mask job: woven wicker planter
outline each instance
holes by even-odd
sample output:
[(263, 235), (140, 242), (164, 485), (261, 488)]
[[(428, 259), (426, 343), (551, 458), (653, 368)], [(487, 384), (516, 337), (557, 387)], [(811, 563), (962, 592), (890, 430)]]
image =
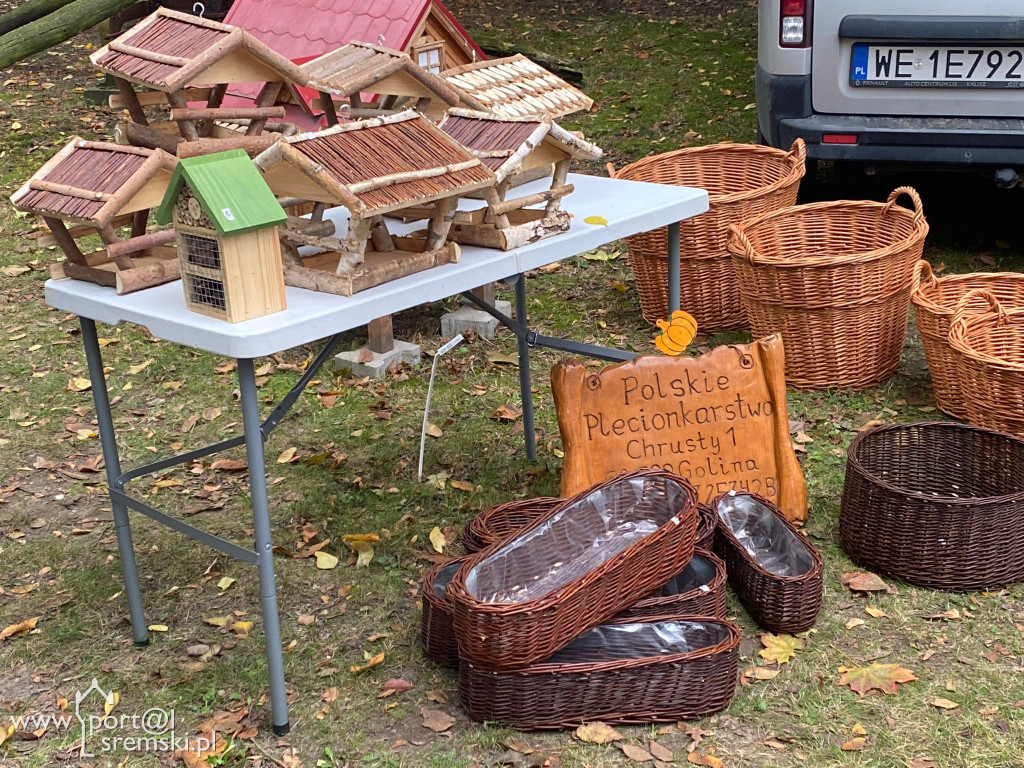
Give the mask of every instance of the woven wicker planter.
[[(729, 705), (736, 688), (740, 631), (734, 624), (716, 618), (684, 617), (671, 614), (652, 617), (641, 624), (619, 619), (592, 630), (556, 655), (520, 670), (500, 671), (465, 662), (460, 665), (460, 699), (470, 717), (478, 721), (491, 721), (525, 730), (571, 728), (588, 721), (633, 724), (700, 717), (721, 711)], [(654, 643), (654, 625), (664, 633), (682, 630), (693, 637), (693, 649), (666, 653), (665, 646)], [(634, 629), (631, 637), (619, 639), (607, 631), (624, 625)]]
[(695, 540), (695, 549), (711, 552), (714, 548), (714, 543), (717, 524), (717, 516), (709, 505), (698, 504), (698, 523), (697, 532)]
[(616, 615), (615, 620), (645, 620), (652, 616), (671, 614), (679, 616), (713, 616), (725, 619), (726, 612), (726, 564), (711, 552), (696, 550), (693, 557), (680, 574), (674, 577), (656, 594), (641, 600)]
[[(614, 178), (702, 188), (709, 192), (709, 211), (680, 223), (680, 274), (681, 308), (692, 314), (702, 332), (748, 328), (747, 321), (727, 247), (730, 225), (794, 204), (805, 169), (806, 148), (799, 138), (790, 152), (762, 146), (729, 143), (683, 149), (644, 158), (617, 171), (608, 165), (609, 173)], [(660, 229), (627, 238), (629, 263), (635, 277), (643, 316), (650, 324), (668, 317), (667, 296), (668, 275), (667, 254), (667, 229)]]
[[(1007, 311), (989, 291), (971, 291), (958, 304), (957, 313), (950, 327), (949, 343), (959, 357), (959, 371), (967, 417), (972, 424), (1024, 437), (1024, 310)], [(980, 297), (989, 303), (989, 311), (983, 314), (967, 314), (967, 306)]]
[[(795, 388), (867, 387), (888, 379), (898, 369), (906, 333), (915, 266), (920, 258), (928, 228), (916, 190), (905, 187), (894, 190), (886, 204), (864, 201), (825, 202), (799, 206), (764, 215), (733, 228), (729, 246), (754, 337), (781, 333), (784, 342), (787, 380)], [(897, 198), (906, 193), (914, 200), (914, 212), (895, 205)]]
[[(767, 500), (754, 494), (729, 492), (718, 497), (711, 503), (720, 516), (716, 540), (716, 553), (725, 561), (729, 583), (750, 615), (759, 626), (772, 632), (795, 633), (809, 629), (815, 622), (821, 605), (823, 593), (823, 564), (819, 553), (801, 533)], [(750, 509), (752, 518), (766, 521), (752, 524), (747, 528), (751, 538), (745, 540), (757, 556), (752, 554), (726, 521), (730, 509)]]
[[(958, 302), (971, 290), (984, 289), (993, 294), (1005, 309), (1024, 309), (1024, 273), (976, 273), (936, 277), (927, 261), (920, 261), (917, 270), (922, 278), (912, 294), (917, 326), (921, 335), (939, 408), (952, 416), (965, 419), (969, 416), (963, 396), (959, 357), (949, 344), (949, 330)], [(979, 296), (969, 304), (968, 311), (988, 310), (989, 305)]]
[(960, 424), (939, 422), (882, 426), (858, 435), (849, 448), (840, 519), (840, 537), (843, 548), (858, 565), (925, 587), (952, 590), (969, 590), (1000, 586), (1024, 580), (1024, 440), (1006, 434)]
[(518, 531), (539, 517), (549, 512), (563, 500), (557, 497), (540, 497), (510, 502), (497, 506), (479, 513), (463, 530), (462, 542), (467, 552), (474, 553)]
[(422, 610), (421, 623), (421, 644), (426, 655), (437, 663), (452, 667), (458, 666), (459, 660), (458, 647), (453, 624), (453, 611), (444, 594), (445, 588), (468, 557), (460, 557), (447, 562), (434, 565), (425, 572), (421, 585)]
[(660, 588), (683, 569), (692, 556), (697, 522), (696, 493), (688, 481), (670, 472), (648, 469), (623, 474), (568, 499), (524, 529), (470, 557), (446, 589), (447, 598), (454, 608), (456, 633), (462, 659), (491, 668), (521, 667), (548, 657), (581, 634)]

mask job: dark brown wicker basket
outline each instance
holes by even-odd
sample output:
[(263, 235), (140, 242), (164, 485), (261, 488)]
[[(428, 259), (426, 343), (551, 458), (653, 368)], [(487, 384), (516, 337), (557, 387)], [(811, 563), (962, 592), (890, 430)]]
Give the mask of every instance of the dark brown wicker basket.
[(823, 598), (823, 562), (818, 552), (795, 526), (784, 517), (774, 504), (755, 494), (730, 492), (719, 496), (711, 503), (716, 512), (724, 500), (735, 497), (745, 497), (767, 508), (793, 535), (807, 551), (801, 554), (807, 569), (797, 575), (779, 575), (768, 570), (752, 557), (726, 524), (720, 519), (717, 529), (715, 551), (725, 562), (729, 583), (750, 615), (759, 626), (772, 632), (795, 633), (809, 629), (815, 623)]
[(710, 552), (714, 550), (714, 543), (717, 524), (717, 515), (709, 505), (698, 504), (698, 524), (695, 542), (695, 549)]
[(469, 557), (465, 556), (431, 566), (424, 574), (421, 584), (422, 611), (421, 620), (421, 644), (426, 655), (437, 663), (451, 667), (458, 667), (459, 657), (453, 621), (453, 611), (444, 594), (444, 589), (455, 573)]
[(549, 512), (564, 500), (557, 497), (539, 497), (509, 502), (481, 512), (463, 529), (462, 542), (467, 552), (474, 553), (520, 530), (540, 516)]
[(668, 614), (680, 616), (711, 616), (726, 618), (726, 568), (724, 562), (710, 552), (698, 549), (685, 568), (654, 595), (643, 599), (616, 615), (615, 620), (645, 620), (649, 617)]
[[(571, 497), (518, 533), (474, 554), (447, 587), (446, 595), (454, 608), (456, 633), (462, 659), (493, 668), (521, 667), (545, 658), (569, 644), (574, 638), (660, 588), (683, 569), (692, 556), (697, 523), (696, 492), (686, 479), (664, 470), (646, 469), (622, 474)], [(573, 558), (574, 537), (600, 535), (608, 542), (600, 547), (581, 547)], [(636, 532), (628, 536), (607, 531), (608, 518), (626, 531), (642, 522), (651, 532)], [(491, 593), (499, 580), (504, 601), (481, 599), (474, 592)], [(540, 596), (513, 602), (516, 590), (529, 588)], [(585, 559), (598, 549), (611, 553), (597, 563)], [(541, 593), (542, 577), (548, 579), (552, 587)], [(600, 507), (587, 497), (602, 494)]]
[[(737, 681), (739, 627), (719, 618), (689, 617), (672, 614), (648, 617), (642, 624), (674, 622), (709, 624), (707, 646), (684, 652), (631, 656), (627, 645), (619, 653), (596, 654), (586, 648), (586, 636), (544, 661), (519, 670), (494, 670), (464, 661), (460, 666), (460, 699), (470, 717), (478, 721), (491, 721), (525, 730), (571, 728), (589, 721), (628, 724), (669, 721), (705, 716), (726, 709), (734, 694)], [(618, 618), (593, 631), (636, 622)]]
[(840, 535), (842, 547), (858, 565), (925, 587), (952, 590), (968, 590), (1002, 586), (1024, 580), (1024, 440), (1004, 433), (955, 423), (939, 422), (882, 426), (858, 435), (848, 450), (847, 469), (840, 516)]

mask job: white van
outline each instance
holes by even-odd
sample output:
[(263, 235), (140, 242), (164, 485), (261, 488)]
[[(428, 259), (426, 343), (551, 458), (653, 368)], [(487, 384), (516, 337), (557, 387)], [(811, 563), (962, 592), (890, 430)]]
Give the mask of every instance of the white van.
[(811, 160), (845, 160), (869, 163), (912, 162), (976, 166), (993, 173), (1006, 186), (1016, 183), (1018, 171), (1024, 178), (1024, 0), (760, 0), (758, 57), (756, 87), (760, 141), (787, 150), (797, 136), (805, 139)]

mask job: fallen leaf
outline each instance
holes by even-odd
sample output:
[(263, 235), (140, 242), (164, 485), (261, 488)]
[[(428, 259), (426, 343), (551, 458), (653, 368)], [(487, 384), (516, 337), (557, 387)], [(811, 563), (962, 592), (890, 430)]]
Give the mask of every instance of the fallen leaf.
[(297, 623), (301, 626), (305, 626), (312, 625), (315, 621), (315, 616), (310, 614), (299, 614), (297, 617)]
[(426, 691), (426, 695), (429, 701), (441, 704), (446, 704), (449, 702), (449, 698), (443, 690), (436, 689)]
[(296, 460), (297, 448), (293, 446), (285, 449), (277, 458), (276, 463), (283, 464), (290, 463)]
[(695, 765), (708, 766), (708, 768), (724, 768), (724, 762), (714, 754), (714, 748), (709, 748), (706, 754), (702, 755), (695, 751), (688, 753), (687, 758), (687, 762)]
[(797, 651), (804, 648), (803, 640), (787, 634), (776, 635), (764, 632), (760, 637), (761, 642), (764, 647), (758, 655), (769, 661), (773, 661), (780, 665), (788, 662), (795, 656)]
[(648, 750), (655, 759), (664, 762), (674, 762), (674, 755), (672, 751), (655, 741), (651, 740), (649, 743)]
[(874, 592), (887, 591), (888, 588), (886, 584), (880, 577), (873, 573), (859, 572), (850, 572), (842, 574), (840, 582), (850, 590), (856, 592)]
[(443, 432), (440, 427), (435, 424), (431, 422), (428, 422), (425, 431), (428, 436), (435, 438), (439, 438), (443, 436)]
[(339, 690), (336, 686), (332, 686), (324, 691), (321, 696), (322, 700), (327, 703), (331, 703), (338, 699), (340, 694)]
[(493, 418), (498, 421), (507, 423), (516, 421), (522, 417), (522, 409), (511, 405), (502, 405), (497, 408), (493, 414)]
[(841, 747), (841, 751), (859, 751), (863, 750), (866, 744), (866, 738), (862, 736), (858, 736), (850, 739), (843, 743)]
[(12, 637), (18, 637), (26, 634), (35, 628), (40, 617), (37, 616), (18, 623), (10, 625), (0, 631), (0, 642)]
[(155, 360), (154, 358), (150, 358), (145, 361), (137, 365), (130, 366), (128, 370), (129, 375), (135, 375), (139, 373), (149, 367)]
[(869, 615), (876, 618), (888, 617), (888, 614), (883, 610), (874, 606), (865, 606), (865, 612)]
[(168, 632), (168, 626), (163, 624), (152, 624), (147, 627), (149, 631), (158, 632)]
[(217, 587), (223, 592), (228, 590), (236, 581), (236, 579), (231, 577), (225, 576), (220, 579), (217, 583)]
[(405, 680), (400, 678), (390, 678), (384, 685), (384, 690), (390, 690), (398, 692), (404, 691), (413, 688), (412, 684)]
[(839, 685), (846, 685), (862, 696), (871, 690), (876, 689), (888, 694), (897, 694), (898, 684), (910, 682), (917, 679), (912, 672), (896, 664), (882, 664), (872, 663), (867, 667), (858, 667), (854, 668), (842, 666), (838, 668), (840, 675)]
[(455, 722), (455, 718), (442, 711), (433, 709), (421, 708), (422, 723), (423, 727), (438, 733), (447, 731)]
[(624, 755), (632, 761), (637, 762), (648, 762), (654, 759), (653, 755), (641, 747), (626, 743), (622, 743), (620, 748)]
[[(5, 276), (15, 277), (30, 271), (29, 267), (21, 265), (9, 265), (4, 267), (0, 270)], [(2, 743), (1, 739), (0, 743)]]
[(435, 526), (431, 531), (429, 535), (429, 539), (434, 550), (438, 553), (443, 553), (448, 542), (439, 527)]
[(322, 570), (330, 570), (335, 568), (339, 562), (339, 558), (332, 554), (319, 550), (314, 553), (316, 560), (316, 568)]
[(368, 659), (364, 665), (354, 665), (350, 666), (350, 672), (358, 674), (374, 667), (382, 663), (385, 658), (385, 652), (382, 652)]
[(860, 618), (855, 617), (850, 619), (849, 619), (845, 626), (846, 630), (851, 630), (858, 626), (865, 625), (866, 621)]
[(851, 730), (855, 736), (866, 736), (867, 732), (865, 728), (859, 723), (856, 723)]
[(591, 225), (608, 226), (608, 221), (605, 217), (597, 215), (592, 215), (584, 218), (584, 222)]
[(603, 744), (622, 739), (621, 736), (614, 728), (607, 724), (602, 722), (584, 723), (576, 729), (574, 733), (575, 738), (586, 743)]
[(959, 704), (949, 699), (940, 697), (936, 697), (929, 700), (929, 704), (940, 709), (950, 710), (959, 708)]
[(248, 469), (247, 463), (245, 461), (236, 459), (218, 459), (211, 463), (211, 470), (222, 471), (244, 471)]
[(357, 358), (357, 362), (363, 364), (368, 363), (373, 360), (373, 352), (367, 348), (362, 348)]
[(111, 691), (104, 703), (104, 715), (108, 715), (112, 712), (119, 702), (120, 698), (119, 692)]
[(745, 679), (764, 681), (773, 679), (779, 676), (781, 669), (770, 669), (766, 667), (751, 667), (743, 670), (742, 675)]
[(82, 377), (71, 378), (68, 384), (68, 389), (74, 392), (82, 392), (91, 389), (91, 382), (88, 378)]
[(473, 492), (477, 489), (474, 484), (470, 482), (461, 480), (452, 480), (449, 484), (454, 488), (467, 492)]

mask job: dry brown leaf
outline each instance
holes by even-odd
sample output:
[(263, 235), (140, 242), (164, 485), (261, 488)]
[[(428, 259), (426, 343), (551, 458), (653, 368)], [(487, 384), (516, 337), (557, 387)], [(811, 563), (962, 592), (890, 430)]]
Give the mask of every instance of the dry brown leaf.
[(37, 616), (32, 618), (10, 625), (0, 631), (0, 642), (12, 637), (18, 637), (26, 634), (35, 628), (40, 617)]
[(305, 626), (312, 625), (315, 621), (315, 616), (310, 614), (299, 614), (297, 618), (297, 623), (301, 626)]
[(448, 483), (454, 488), (468, 492), (473, 492), (477, 489), (474, 484), (470, 482), (462, 480), (452, 480)]
[(441, 704), (446, 704), (449, 702), (449, 698), (443, 690), (437, 689), (433, 689), (426, 692), (427, 697), (430, 701)]
[(285, 449), (277, 458), (276, 462), (280, 464), (292, 463), (298, 459), (296, 455), (298, 450), (294, 445)]
[(435, 438), (439, 438), (443, 436), (443, 432), (441, 428), (432, 422), (428, 422), (425, 431), (427, 435)]
[(373, 352), (367, 348), (361, 349), (356, 362), (363, 364), (368, 363), (373, 360)]
[(244, 471), (248, 469), (247, 463), (245, 461), (236, 459), (218, 459), (211, 463), (211, 469), (222, 471)]
[(511, 405), (502, 405), (497, 408), (493, 414), (493, 418), (498, 421), (507, 423), (517, 421), (522, 415), (522, 409)]
[(621, 735), (611, 726), (602, 722), (584, 723), (576, 729), (574, 733), (575, 738), (586, 743), (603, 744), (622, 739)]
[(441, 531), (439, 527), (435, 526), (429, 534), (429, 539), (434, 550), (439, 554), (443, 554), (444, 550), (447, 545), (447, 541), (444, 535)]
[(364, 665), (354, 665), (350, 666), (350, 673), (358, 674), (381, 664), (384, 660), (386, 655), (383, 651), (378, 654), (368, 659)]
[(883, 664), (871, 663), (870, 666), (854, 668), (842, 666), (838, 668), (840, 675), (839, 685), (846, 685), (859, 694), (863, 695), (874, 688), (888, 694), (897, 694), (898, 685), (913, 681), (917, 679), (912, 672), (896, 664)]
[(880, 577), (873, 573), (867, 572), (855, 571), (851, 572), (843, 573), (840, 580), (842, 585), (855, 592), (880, 592), (888, 590), (888, 586)]
[(940, 697), (935, 697), (929, 700), (929, 704), (940, 709), (951, 710), (959, 708), (960, 705), (956, 702), (946, 698)]
[(634, 762), (648, 762), (654, 759), (653, 755), (642, 747), (626, 743), (618, 745), (625, 756)]
[(792, 635), (764, 633), (759, 637), (764, 648), (758, 654), (763, 658), (781, 665), (788, 662), (796, 655), (797, 651), (804, 648), (803, 640)]
[(674, 762), (674, 755), (672, 751), (655, 741), (651, 740), (649, 743), (648, 750), (655, 759), (664, 762)]
[(455, 722), (455, 718), (442, 711), (425, 708), (421, 708), (422, 723), (423, 727), (438, 733), (447, 731)]
[(766, 667), (751, 667), (743, 670), (742, 675), (744, 679), (762, 681), (771, 680), (779, 676), (781, 669), (770, 669)]
[(687, 758), (687, 762), (691, 764), (705, 766), (709, 768), (724, 768), (724, 762), (714, 754), (714, 748), (709, 748), (706, 754), (702, 755), (695, 751), (688, 753)]
[(841, 750), (846, 751), (859, 751), (863, 750), (866, 744), (866, 738), (862, 736), (857, 736), (848, 740), (841, 745)]
[(331, 703), (338, 699), (340, 694), (339, 690), (335, 685), (327, 689), (323, 692), (321, 697), (324, 702)]

